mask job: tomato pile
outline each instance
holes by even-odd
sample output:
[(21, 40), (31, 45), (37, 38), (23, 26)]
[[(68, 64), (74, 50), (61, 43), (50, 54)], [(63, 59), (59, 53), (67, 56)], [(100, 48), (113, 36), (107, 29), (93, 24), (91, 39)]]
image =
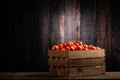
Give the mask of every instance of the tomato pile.
[(84, 44), (82, 41), (78, 41), (75, 43), (71, 41), (66, 42), (68, 43), (62, 43), (57, 45), (53, 45), (52, 48), (52, 50), (59, 51), (69, 51), (82, 50), (98, 50), (102, 48), (91, 45)]

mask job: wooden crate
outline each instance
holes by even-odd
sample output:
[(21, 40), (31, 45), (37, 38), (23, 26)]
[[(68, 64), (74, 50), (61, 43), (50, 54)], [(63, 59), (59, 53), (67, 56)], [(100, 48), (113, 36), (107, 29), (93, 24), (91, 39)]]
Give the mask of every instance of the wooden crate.
[(99, 50), (89, 50), (73, 51), (55, 51), (49, 50), (48, 53), (48, 57), (49, 71), (51, 76), (57, 76), (72, 77), (76, 76), (77, 77), (81, 76), (94, 75), (104, 74), (105, 72), (105, 50), (103, 49)]

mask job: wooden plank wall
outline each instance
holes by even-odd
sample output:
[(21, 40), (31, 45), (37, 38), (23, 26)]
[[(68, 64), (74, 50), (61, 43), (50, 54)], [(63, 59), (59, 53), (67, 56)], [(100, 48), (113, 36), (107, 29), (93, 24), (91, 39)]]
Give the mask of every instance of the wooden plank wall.
[[(0, 55), (0, 61), (2, 69), (0, 69), (2, 71), (48, 71), (48, 65), (47, 58), (48, 60), (47, 54), (47, 50), (54, 44), (56, 44), (69, 41), (70, 40), (75, 41), (80, 40), (87, 44), (93, 44), (97, 46), (99, 46), (106, 49), (106, 64), (107, 70), (114, 70), (112, 69), (116, 66), (112, 66), (115, 61), (116, 63), (116, 57), (111, 57), (115, 51), (117, 49), (116, 53), (119, 53), (119, 26), (119, 19), (116, 15), (120, 16), (119, 15), (119, 9), (117, 0), (111, 2), (111, 0), (42, 0), (44, 1), (38, 0), (31, 0), (33, 1), (25, 0), (14, 0), (13, 2), (6, 0), (3, 1), (4, 4), (3, 7), (4, 7), (3, 11), (2, 11), (4, 15), (2, 15), (2, 24), (3, 28), (2, 32), (3, 34), (2, 51)], [(112, 14), (111, 16), (111, 12), (113, 12)], [(112, 6), (112, 11), (111, 9)], [(118, 44), (115, 43), (117, 42)], [(119, 63), (118, 61), (117, 64)]]
[(50, 29), (49, 33), (50, 31), (50, 47), (54, 44), (55, 44), (66, 42), (70, 40), (75, 41), (80, 39), (80, 4), (79, 0), (66, 0), (68, 1), (62, 0), (51, 0), (50, 3), (50, 26), (49, 31)]
[(105, 48), (106, 50), (106, 66), (108, 70), (110, 69), (111, 61), (111, 12), (110, 1), (108, 0), (56, 0), (51, 0), (50, 7), (50, 38), (49, 44), (50, 48), (53, 44), (57, 44), (65, 42), (70, 41), (70, 40), (76, 42), (77, 40), (81, 40), (83, 42), (87, 44), (92, 44), (96, 46), (100, 46), (101, 48)]
[(102, 1), (99, 0), (95, 2), (97, 3), (96, 7), (97, 5), (96, 17), (97, 15), (96, 20), (96, 22), (97, 32), (98, 30), (97, 35), (97, 45), (103, 48), (105, 48), (106, 52), (106, 66), (107, 68), (105, 69), (110, 70), (111, 68), (111, 24), (112, 26), (111, 19), (111, 2), (108, 0), (100, 0)]
[(120, 38), (120, 9), (118, 0), (112, 0), (112, 27), (111, 34), (112, 32), (111, 39), (112, 37), (111, 51), (111, 59), (112, 67), (111, 67), (113, 71), (120, 71), (120, 45), (119, 47), (120, 43), (120, 40), (119, 42)]
[(50, 42), (50, 46), (54, 44), (57, 44), (62, 42), (66, 42), (70, 40), (75, 41), (80, 40), (87, 44), (91, 44), (99, 46), (103, 48), (105, 48), (106, 45), (107, 47), (107, 42), (105, 42), (105, 39), (108, 34), (105, 34), (109, 31), (105, 31), (111, 28), (108, 26), (111, 26), (108, 18), (110, 18), (110, 14), (109, 0), (102, 1), (90, 0), (89, 1), (85, 0), (65, 0), (67, 1), (61, 0), (56, 0), (58, 1), (51, 0), (50, 7), (50, 37), (51, 41)]
[(2, 1), (3, 7), (2, 11), (3, 15), (1, 15), (2, 17), (2, 23), (3, 27), (2, 31), (3, 35), (2, 50), (0, 56), (0, 62), (2, 69), (1, 67), (0, 71), (38, 71), (48, 71), (47, 63), (47, 59), (48, 41), (48, 33), (47, 29), (49, 29), (46, 23), (49, 23), (47, 22), (49, 18), (48, 15), (49, 14), (48, 9), (49, 3), (48, 5), (48, 0), (42, 1), (38, 1), (30, 0), (32, 1), (26, 0), (15, 0), (11, 1), (7, 0), (3, 0), (5, 1)]

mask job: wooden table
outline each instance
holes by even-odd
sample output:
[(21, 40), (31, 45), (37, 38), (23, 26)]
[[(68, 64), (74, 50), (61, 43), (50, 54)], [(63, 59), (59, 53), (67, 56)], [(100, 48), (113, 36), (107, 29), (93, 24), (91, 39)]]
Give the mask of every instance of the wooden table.
[(107, 72), (103, 75), (92, 76), (80, 77), (73, 77), (69, 78), (65, 77), (58, 77), (60, 78), (56, 77), (51, 77), (49, 76), (49, 72), (0, 72), (0, 79), (9, 80), (7, 79), (12, 80), (24, 80), (22, 79), (27, 80), (44, 80), (59, 79), (120, 79), (120, 72)]

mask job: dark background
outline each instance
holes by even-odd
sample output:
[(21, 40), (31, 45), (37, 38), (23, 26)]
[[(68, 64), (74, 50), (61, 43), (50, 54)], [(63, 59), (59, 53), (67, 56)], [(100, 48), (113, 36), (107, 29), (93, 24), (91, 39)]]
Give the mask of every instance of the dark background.
[(53, 44), (56, 44), (64, 42), (71, 40), (75, 42), (78, 40), (80, 40), (87, 44), (92, 44), (96, 46), (100, 46), (101, 48), (105, 48), (106, 52), (106, 70), (109, 71), (120, 71), (120, 46), (119, 48), (120, 43), (119, 39), (120, 31), (120, 9), (118, 0), (42, 0), (9, 0), (2, 0), (1, 3), (2, 7), (1, 12), (2, 25), (0, 30), (2, 35), (1, 39), (0, 62), (0, 71), (6, 72), (13, 71), (11, 72), (18, 71), (48, 71), (47, 53), (50, 48)]

